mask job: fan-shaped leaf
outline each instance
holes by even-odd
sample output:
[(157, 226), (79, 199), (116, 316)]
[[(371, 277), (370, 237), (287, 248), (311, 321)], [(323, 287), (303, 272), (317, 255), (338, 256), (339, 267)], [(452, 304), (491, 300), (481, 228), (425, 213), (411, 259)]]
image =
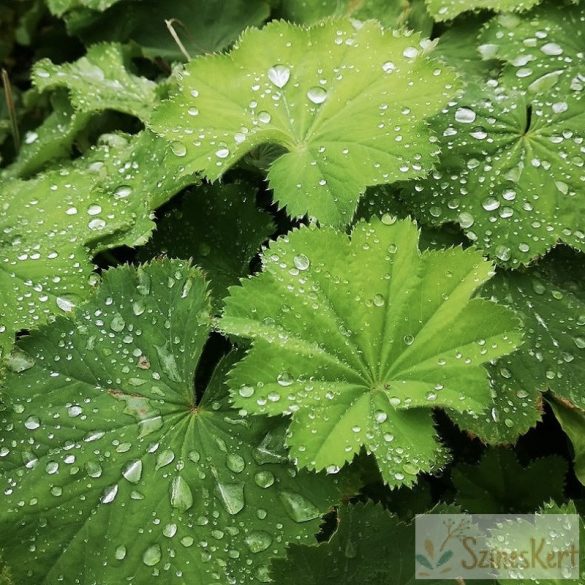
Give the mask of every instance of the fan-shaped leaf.
[(488, 376), (481, 364), (513, 351), (520, 341), (518, 321), (512, 312), (482, 299), (469, 300), (474, 291), (491, 276), (492, 266), (473, 250), (418, 251), (418, 229), (408, 220), (388, 225), (376, 220), (355, 226), (351, 238), (331, 230), (301, 229), (273, 243), (263, 256), (264, 273), (231, 290), (220, 327), (228, 333), (254, 340), (248, 356), (233, 370), (230, 382), (236, 405), (255, 413), (292, 415), (288, 443), (299, 464), (313, 469), (336, 469), (348, 461), (364, 446), (375, 456), (385, 481), (391, 485), (412, 484), (418, 472), (432, 469), (440, 449), (434, 435), (431, 408), (436, 406), (463, 411), (481, 411), (489, 400)]
[(125, 267), (108, 271), (95, 299), (78, 309), (72, 319), (61, 318), (21, 342), (6, 379), (0, 443), (3, 503), (0, 513), (0, 541), (17, 581), (49, 585), (57, 582), (74, 583), (81, 573), (86, 582), (114, 583), (159, 581), (170, 584), (228, 582), (248, 583), (266, 580), (268, 559), (283, 554), (287, 542), (312, 541), (322, 513), (332, 502), (337, 488), (313, 474), (297, 473), (288, 462), (277, 425), (260, 418), (246, 419), (228, 405), (223, 376), (231, 360), (220, 363), (200, 403), (195, 400), (192, 375), (210, 331), (210, 306), (202, 274), (182, 261), (164, 261), (137, 268)]
[[(346, 20), (322, 22), (311, 28), (300, 28), (284, 22), (273, 22), (261, 30), (248, 29), (230, 54), (195, 59), (187, 65), (178, 93), (155, 112), (151, 123), (154, 130), (174, 142), (176, 155), (183, 158), (186, 172), (202, 172), (211, 180), (215, 180), (244, 155), (263, 143), (275, 143), (287, 150), (271, 166), (268, 177), (276, 199), (293, 216), (312, 215), (325, 224), (340, 225), (349, 223), (365, 186), (423, 176), (430, 168), (438, 151), (424, 119), (435, 113), (454, 91), (454, 74), (443, 66), (431, 61), (425, 54), (432, 43), (420, 40), (419, 36), (386, 32), (373, 20), (356, 27)], [(259, 47), (268, 47), (271, 51), (259, 51)]]

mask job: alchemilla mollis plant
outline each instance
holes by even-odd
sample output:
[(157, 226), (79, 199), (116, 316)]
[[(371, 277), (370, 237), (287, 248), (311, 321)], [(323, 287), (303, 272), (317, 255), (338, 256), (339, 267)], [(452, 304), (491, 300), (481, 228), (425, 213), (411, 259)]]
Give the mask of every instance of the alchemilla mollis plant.
[[(0, 0), (0, 55), (3, 91), (0, 120), (0, 585), (145, 585), (344, 584), (413, 585), (415, 578), (414, 517), (425, 512), (585, 514), (585, 104), (585, 9), (575, 0)], [(463, 584), (455, 575), (435, 583)]]

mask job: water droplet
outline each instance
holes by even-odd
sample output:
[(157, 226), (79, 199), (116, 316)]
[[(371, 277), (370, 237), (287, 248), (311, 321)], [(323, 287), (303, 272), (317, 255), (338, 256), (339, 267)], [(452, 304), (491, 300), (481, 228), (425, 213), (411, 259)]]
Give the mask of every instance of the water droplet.
[(88, 207), (87, 213), (91, 216), (98, 215), (102, 210), (101, 206), (96, 204), (93, 204)]
[(278, 64), (268, 69), (267, 75), (269, 79), (275, 86), (279, 88), (283, 88), (288, 82), (290, 78), (290, 68), (284, 65)]
[(118, 313), (116, 313), (110, 323), (110, 327), (113, 331), (118, 332), (122, 332), (126, 324), (124, 318)]
[(139, 300), (134, 302), (132, 307), (133, 311), (133, 313), (137, 316), (139, 316), (143, 314), (145, 310), (145, 305), (143, 301)]
[(260, 471), (255, 474), (255, 481), (258, 486), (265, 489), (273, 485), (275, 480), (273, 473), (269, 471)]
[(264, 531), (253, 531), (245, 537), (245, 541), (248, 547), (252, 553), (257, 553), (261, 552), (265, 550), (269, 547), (272, 542), (272, 538), (271, 535)]
[(126, 557), (127, 551), (126, 547), (122, 545), (121, 545), (116, 548), (115, 553), (115, 558), (118, 560), (122, 560)]
[(30, 416), (25, 420), (24, 425), (28, 430), (35, 430), (39, 428), (40, 426), (40, 419), (36, 416)]
[(242, 386), (239, 390), (239, 395), (245, 398), (249, 398), (253, 395), (255, 391), (253, 387), (249, 386)]
[(123, 477), (131, 483), (135, 484), (139, 482), (141, 478), (142, 474), (143, 465), (141, 460), (135, 460), (128, 463), (125, 467), (122, 473)]
[(180, 382), (181, 378), (175, 358), (174, 354), (169, 349), (167, 343), (163, 346), (154, 345), (157, 352), (161, 367), (165, 374), (174, 382)]
[(199, 115), (199, 109), (196, 107), (190, 107), (188, 110), (188, 114), (193, 117)]
[(471, 227), (474, 223), (474, 217), (468, 212), (463, 212), (459, 214), (458, 219), (460, 224), (462, 228), (466, 229)]
[(308, 500), (296, 492), (282, 491), (279, 495), (287, 513), (293, 520), (300, 523), (309, 521), (318, 518), (320, 515), (318, 508)]
[(385, 301), (384, 296), (380, 294), (376, 294), (373, 298), (373, 304), (377, 307), (382, 307), (385, 305)]
[(236, 515), (243, 509), (245, 504), (244, 499), (244, 485), (240, 483), (230, 484), (218, 482), (216, 485), (216, 492), (223, 504), (227, 512), (231, 515)]
[(122, 199), (126, 198), (132, 194), (133, 190), (130, 186), (124, 185), (122, 185), (117, 188), (114, 192), (114, 197), (118, 199)]
[(111, 486), (110, 486), (105, 489), (100, 500), (104, 504), (108, 504), (114, 501), (118, 492), (118, 485), (116, 484)]
[(33, 367), (35, 363), (34, 359), (19, 349), (14, 349), (7, 359), (7, 365), (10, 370), (16, 373), (20, 373), (29, 369)]
[(159, 563), (162, 557), (162, 551), (160, 545), (156, 544), (146, 549), (143, 555), (142, 559), (144, 564), (148, 566), (154, 566)]
[(500, 204), (498, 200), (492, 197), (487, 197), (482, 203), (482, 207), (487, 211), (493, 211), (499, 208)]
[(281, 372), (277, 377), (277, 383), (281, 386), (285, 387), (289, 386), (293, 384), (294, 380), (288, 372)]
[(295, 267), (299, 270), (303, 271), (308, 269), (310, 265), (310, 261), (308, 257), (303, 254), (298, 255), (294, 256), (293, 261)]
[(327, 90), (320, 86), (314, 86), (308, 90), (307, 95), (308, 99), (313, 103), (318, 105), (324, 103), (328, 97)]
[(413, 47), (408, 47), (403, 50), (403, 56), (407, 58), (412, 59), (416, 58), (419, 52), (417, 48)]
[(388, 61), (384, 63), (383, 62), (382, 68), (385, 73), (389, 73), (393, 72), (396, 68), (395, 64), (393, 63), (394, 62)]
[(179, 157), (184, 157), (187, 153), (187, 149), (186, 147), (183, 143), (176, 141), (171, 144), (171, 150), (175, 155)]
[(157, 470), (169, 464), (174, 460), (175, 456), (173, 451), (169, 449), (164, 450), (157, 456), (155, 469)]
[(106, 225), (106, 223), (103, 219), (99, 218), (95, 218), (95, 219), (89, 221), (87, 225), (90, 230), (99, 230), (103, 229)]
[(455, 113), (455, 121), (462, 123), (473, 123), (476, 118), (476, 114), (472, 109), (462, 107), (457, 109)]
[(541, 47), (541, 51), (546, 55), (551, 56), (557, 56), (562, 55), (563, 51), (562, 47), (556, 43), (547, 43)]
[(235, 473), (240, 473), (244, 470), (245, 466), (245, 462), (243, 458), (239, 455), (229, 453), (226, 460), (226, 465), (228, 469), (229, 469)]
[(185, 512), (193, 506), (193, 497), (191, 489), (187, 482), (180, 476), (178, 476), (173, 479), (171, 486), (170, 505), (182, 512)]
[(219, 148), (215, 153), (218, 158), (223, 159), (227, 158), (229, 156), (230, 152), (228, 148), (224, 146), (224, 147)]
[(258, 113), (258, 119), (261, 123), (266, 124), (270, 123), (271, 119), (271, 115), (267, 112), (263, 111)]
[(377, 410), (379, 411), (376, 411), (374, 417), (376, 422), (380, 424), (385, 422), (388, 418), (387, 413), (381, 410)]

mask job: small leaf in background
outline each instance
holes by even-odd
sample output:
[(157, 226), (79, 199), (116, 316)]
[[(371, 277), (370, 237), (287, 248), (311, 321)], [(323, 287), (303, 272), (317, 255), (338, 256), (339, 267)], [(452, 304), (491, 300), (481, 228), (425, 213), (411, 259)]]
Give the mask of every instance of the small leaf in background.
[(204, 270), (209, 281), (214, 305), (219, 308), (228, 292), (228, 287), (238, 283), (238, 279), (249, 274), (249, 265), (254, 255), (260, 251), (260, 246), (276, 229), (271, 217), (256, 207), (256, 193), (253, 187), (244, 183), (197, 187), (184, 196), (179, 206), (171, 209), (159, 219), (155, 235), (141, 253), (143, 259), (162, 254), (172, 258), (190, 259)]
[(230, 382), (235, 404), (253, 413), (293, 416), (287, 441), (300, 467), (336, 470), (352, 459), (362, 446), (374, 455), (385, 482), (391, 486), (414, 483), (419, 472), (432, 470), (442, 449), (436, 440), (431, 411), (434, 407), (480, 412), (489, 400), (488, 376), (481, 364), (513, 351), (520, 342), (519, 321), (511, 311), (488, 301), (470, 298), (474, 291), (492, 275), (492, 265), (472, 250), (418, 251), (418, 230), (411, 221), (374, 221), (355, 225), (351, 238), (330, 229), (299, 229), (273, 243), (263, 254), (263, 273), (231, 289), (219, 327), (229, 334), (253, 340), (252, 348), (232, 372)]
[(201, 54), (218, 52), (229, 46), (247, 26), (260, 26), (269, 14), (269, 5), (263, 0), (166, 0), (142, 0), (138, 2), (134, 0), (121, 0), (102, 14), (87, 10), (75, 10), (66, 16), (68, 30), (88, 44), (100, 41), (133, 42), (139, 45), (141, 52), (147, 57), (153, 58), (157, 57), (174, 61), (183, 61), (185, 57), (170, 34), (165, 21), (171, 21), (182, 43), (191, 57)]
[[(192, 377), (211, 329), (210, 304), (203, 274), (185, 262), (176, 260), (108, 270), (95, 298), (77, 309), (72, 319), (61, 318), (20, 342), (3, 390), (4, 409), (0, 439), (3, 503), (0, 513), (0, 542), (17, 582), (45, 583), (72, 582), (78, 577), (81, 558), (85, 580), (113, 583), (135, 580), (143, 584), (159, 576), (168, 584), (223, 582), (252, 583), (265, 580), (270, 558), (284, 555), (287, 543), (313, 542), (322, 516), (338, 495), (335, 484), (314, 474), (298, 472), (289, 463), (278, 432), (278, 424), (261, 418), (246, 419), (228, 405), (224, 376), (234, 359), (229, 357), (219, 364), (200, 400), (195, 394)], [(25, 542), (35, 542), (33, 549), (21, 545)]]
[(157, 98), (156, 84), (148, 79), (134, 75), (128, 71), (129, 61), (129, 54), (122, 46), (115, 44), (102, 44), (89, 47), (87, 54), (76, 62), (56, 65), (49, 60), (41, 60), (35, 64), (32, 76), (36, 87), (41, 91), (63, 87), (69, 91), (72, 104), (77, 111), (87, 113), (112, 109), (135, 116), (144, 121), (149, 119)]
[(506, 13), (514, 11), (522, 12), (527, 10), (540, 3), (542, 0), (426, 0), (427, 9), (433, 18), (439, 22), (453, 19), (463, 12), (473, 10), (488, 9)]
[[(507, 73), (517, 86), (526, 89), (529, 95), (537, 95), (541, 93), (554, 93), (558, 98), (556, 103), (563, 104), (566, 99), (579, 99), (585, 83), (583, 78), (585, 31), (585, 15), (582, 7), (562, 1), (546, 2), (541, 6), (525, 15), (504, 14), (494, 18), (484, 27), (479, 36), (480, 51), (487, 58), (503, 60), (507, 63)], [(556, 109), (563, 109), (563, 105), (557, 105)]]
[[(278, 144), (287, 151), (272, 163), (267, 176), (276, 200), (293, 218), (309, 214), (324, 224), (341, 226), (349, 223), (366, 186), (392, 182), (425, 175), (434, 163), (438, 149), (424, 119), (438, 111), (455, 90), (455, 73), (426, 56), (433, 44), (417, 36), (386, 32), (373, 20), (355, 27), (348, 20), (333, 20), (305, 29), (283, 22), (272, 22), (261, 30), (246, 30), (231, 54), (194, 59), (186, 66), (178, 93), (159, 107), (151, 121), (151, 128), (175, 144), (188, 172), (202, 172), (212, 182), (254, 148), (267, 142)], [(270, 51), (258, 53), (257, 46), (270, 46)]]
[(455, 503), (461, 506), (466, 512), (477, 514), (513, 514), (534, 512), (545, 502), (553, 498), (558, 504), (564, 501), (564, 485), (568, 467), (567, 462), (559, 456), (549, 456), (533, 460), (525, 467), (519, 464), (513, 451), (506, 449), (487, 449), (478, 465), (471, 465), (462, 463), (453, 468), (451, 477), (456, 490)]
[(171, 152), (170, 165), (164, 165), (169, 145), (146, 132), (128, 139), (121, 135), (105, 136), (98, 146), (67, 166), (56, 168), (27, 181), (12, 179), (2, 183), (3, 206), (0, 212), (0, 226), (5, 237), (0, 243), (3, 270), (0, 274), (0, 346), (5, 352), (13, 341), (14, 333), (21, 329), (32, 329), (44, 323), (53, 315), (69, 312), (90, 294), (97, 275), (92, 275), (93, 268), (92, 257), (98, 252), (121, 245), (134, 246), (145, 243), (155, 225), (150, 216), (155, 205), (162, 204), (190, 180), (187, 176), (177, 179), (172, 165), (177, 159)]
[(565, 400), (554, 398), (548, 401), (551, 406), (555, 416), (571, 443), (573, 450), (573, 462), (575, 474), (582, 485), (585, 485), (585, 411)]
[(442, 156), (438, 168), (427, 178), (406, 187), (403, 196), (406, 203), (416, 210), (416, 215), (435, 226), (452, 220), (458, 222), (470, 240), (501, 264), (512, 267), (527, 264), (545, 253), (560, 240), (581, 250), (585, 245), (585, 236), (582, 231), (585, 208), (579, 195), (583, 177), (581, 159), (582, 137), (585, 126), (585, 115), (574, 97), (568, 95), (562, 108), (554, 95), (529, 97), (520, 92), (507, 90), (503, 84), (497, 91), (484, 90), (480, 96), (475, 87), (433, 120), (432, 126), (441, 138)]

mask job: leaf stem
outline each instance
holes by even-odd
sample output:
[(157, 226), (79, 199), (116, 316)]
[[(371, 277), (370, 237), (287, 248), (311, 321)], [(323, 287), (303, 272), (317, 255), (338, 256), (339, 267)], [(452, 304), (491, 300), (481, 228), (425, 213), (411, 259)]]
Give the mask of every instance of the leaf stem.
[(177, 33), (174, 27), (175, 23), (182, 24), (177, 19), (171, 18), (173, 19), (166, 19), (165, 23), (170, 34), (182, 53), (189, 62), (191, 60), (191, 56), (182, 42)]

